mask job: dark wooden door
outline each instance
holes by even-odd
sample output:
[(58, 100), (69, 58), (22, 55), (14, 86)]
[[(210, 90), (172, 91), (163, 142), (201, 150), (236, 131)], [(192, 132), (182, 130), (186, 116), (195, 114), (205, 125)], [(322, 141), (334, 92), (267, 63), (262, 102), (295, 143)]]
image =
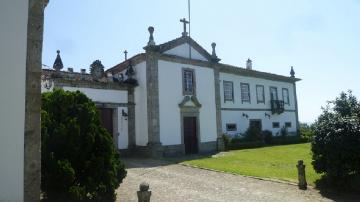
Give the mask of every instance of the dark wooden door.
[(262, 124), (261, 120), (250, 120), (250, 127), (254, 129), (258, 130), (259, 134), (262, 130)]
[(100, 118), (102, 126), (112, 135), (113, 135), (113, 109), (109, 108), (99, 108)]
[(198, 147), (197, 128), (197, 121), (196, 117), (184, 117), (183, 119), (184, 135), (185, 153), (188, 154), (193, 154), (198, 153)]

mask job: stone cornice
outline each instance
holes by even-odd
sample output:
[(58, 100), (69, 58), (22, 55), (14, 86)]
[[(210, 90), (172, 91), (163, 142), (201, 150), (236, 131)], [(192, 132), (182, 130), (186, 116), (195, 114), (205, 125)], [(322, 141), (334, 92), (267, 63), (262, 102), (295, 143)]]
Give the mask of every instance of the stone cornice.
[(178, 56), (171, 55), (165, 54), (160, 54), (159, 59), (167, 61), (185, 64), (210, 68), (214, 69), (214, 68), (218, 69), (221, 73), (227, 73), (242, 76), (254, 77), (269, 80), (287, 82), (292, 83), (302, 80), (298, 78), (288, 77), (284, 76), (265, 72), (262, 72), (254, 70), (248, 70), (243, 68), (225, 64), (219, 63), (208, 62), (204, 61), (185, 58)]
[(133, 86), (127, 84), (111, 83), (107, 83), (91, 81), (83, 80), (72, 80), (60, 78), (55, 78), (57, 79), (53, 79), (55, 88), (56, 87), (70, 87), (87, 88), (100, 89), (119, 90), (127, 90), (131, 88), (133, 88)]

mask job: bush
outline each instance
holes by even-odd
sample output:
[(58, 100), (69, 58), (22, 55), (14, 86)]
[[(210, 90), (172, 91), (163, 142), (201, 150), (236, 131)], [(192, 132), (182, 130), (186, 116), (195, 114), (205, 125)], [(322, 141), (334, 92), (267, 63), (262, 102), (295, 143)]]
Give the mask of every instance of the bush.
[(227, 150), (229, 146), (230, 140), (229, 136), (226, 134), (222, 134), (222, 137), (224, 144), (225, 149)]
[(44, 201), (114, 201), (116, 196), (114, 192), (122, 181), (126, 174), (125, 170), (114, 147), (112, 136), (101, 126), (98, 112), (94, 103), (83, 94), (79, 92), (67, 92), (58, 89), (53, 92), (42, 94), (42, 117), (41, 130), (42, 134), (41, 141), (42, 146), (41, 155), (41, 161), (42, 165), (41, 174), (41, 186), (44, 196)]
[(262, 137), (264, 138), (264, 142), (267, 144), (272, 144), (273, 142), (273, 137), (272, 132), (268, 130), (264, 130), (263, 132), (262, 130)]
[(258, 128), (254, 126), (250, 126), (246, 131), (243, 139), (246, 141), (263, 141), (263, 139), (260, 128)]
[(328, 178), (338, 183), (345, 182), (351, 175), (360, 175), (360, 104), (350, 91), (347, 93), (342, 93), (335, 100), (329, 103), (314, 125), (314, 132), (315, 136), (312, 142), (313, 161), (312, 163), (317, 173), (325, 173)]
[(309, 125), (305, 123), (301, 123), (300, 126), (300, 133), (301, 139), (307, 142), (311, 142), (313, 140), (314, 134), (314, 130), (312, 125)]

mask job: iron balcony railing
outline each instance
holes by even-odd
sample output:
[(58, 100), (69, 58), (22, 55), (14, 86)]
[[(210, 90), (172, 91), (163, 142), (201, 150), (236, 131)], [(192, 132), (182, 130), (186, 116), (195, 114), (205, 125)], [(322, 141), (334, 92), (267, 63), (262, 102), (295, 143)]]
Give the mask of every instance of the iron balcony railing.
[(272, 114), (280, 114), (284, 112), (284, 101), (280, 100), (271, 100), (271, 108)]

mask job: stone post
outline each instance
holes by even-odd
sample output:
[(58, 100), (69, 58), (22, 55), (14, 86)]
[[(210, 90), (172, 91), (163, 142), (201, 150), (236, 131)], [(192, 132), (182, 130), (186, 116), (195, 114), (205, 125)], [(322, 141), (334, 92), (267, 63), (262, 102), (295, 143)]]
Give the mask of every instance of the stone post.
[(136, 126), (135, 119), (135, 104), (134, 89), (133, 87), (129, 87), (128, 92), (128, 137), (129, 135), (128, 142), (128, 148), (130, 149), (134, 149), (136, 146), (136, 137), (135, 124)]
[(299, 189), (305, 190), (307, 189), (307, 185), (305, 171), (305, 165), (303, 164), (303, 160), (299, 160), (297, 166), (296, 166), (298, 170), (298, 176), (299, 184), (298, 182)]
[(149, 184), (145, 182), (144, 182), (140, 184), (139, 189), (141, 190), (137, 191), (138, 201), (139, 202), (150, 202), (151, 192), (150, 190), (149, 192)]

